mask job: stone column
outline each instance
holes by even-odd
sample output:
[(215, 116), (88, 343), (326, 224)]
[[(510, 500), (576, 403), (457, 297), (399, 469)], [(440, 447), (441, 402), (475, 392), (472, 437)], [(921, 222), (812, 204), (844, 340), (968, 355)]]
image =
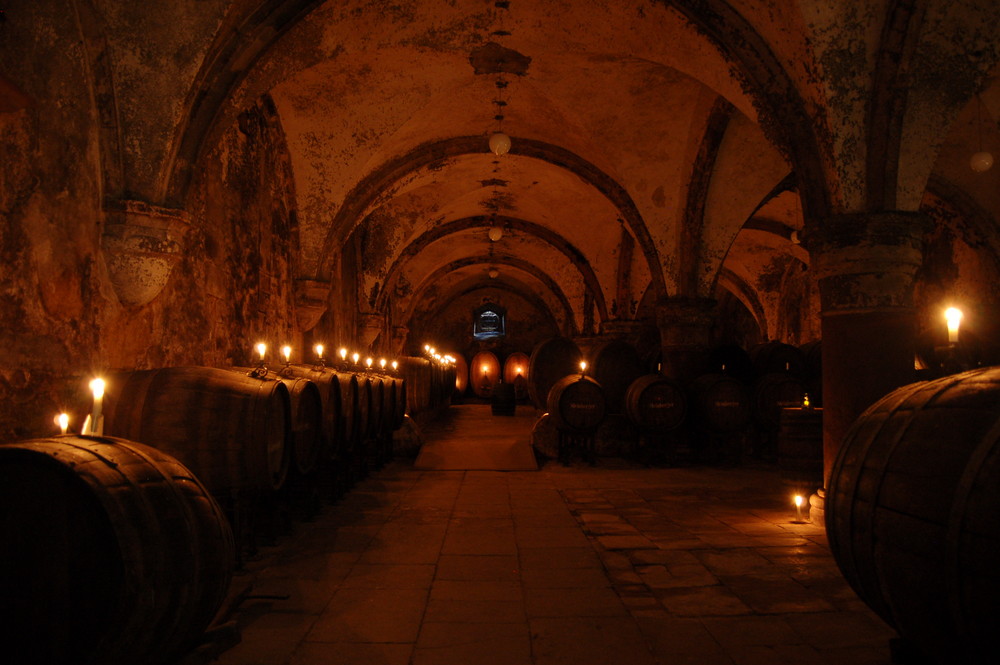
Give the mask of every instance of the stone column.
[(666, 375), (682, 381), (692, 380), (701, 373), (704, 355), (709, 343), (716, 305), (716, 300), (705, 298), (671, 297), (659, 302), (657, 306), (657, 323), (660, 330), (663, 358), (661, 372)]
[(893, 389), (913, 381), (916, 329), (912, 298), (913, 278), (922, 261), (922, 243), (929, 226), (928, 220), (919, 213), (891, 211), (876, 213), (845, 214), (827, 220), (822, 228), (810, 229), (807, 238), (813, 271), (818, 281), (821, 300), (822, 324), (824, 480), (826, 484), (844, 436), (855, 420), (866, 408)]

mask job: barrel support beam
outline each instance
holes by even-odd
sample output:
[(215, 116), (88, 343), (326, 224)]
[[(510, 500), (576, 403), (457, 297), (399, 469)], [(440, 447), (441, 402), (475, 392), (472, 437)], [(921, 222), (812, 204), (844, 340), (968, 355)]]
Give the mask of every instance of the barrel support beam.
[(820, 290), (822, 318), (822, 351), (824, 410), (824, 484), (828, 483), (831, 470), (845, 435), (857, 417), (870, 405), (895, 388), (913, 381), (916, 340), (915, 315), (912, 300), (913, 278), (921, 263), (923, 239), (929, 227), (928, 219), (919, 213), (900, 211), (844, 214), (826, 220), (820, 228), (809, 229), (807, 241)]

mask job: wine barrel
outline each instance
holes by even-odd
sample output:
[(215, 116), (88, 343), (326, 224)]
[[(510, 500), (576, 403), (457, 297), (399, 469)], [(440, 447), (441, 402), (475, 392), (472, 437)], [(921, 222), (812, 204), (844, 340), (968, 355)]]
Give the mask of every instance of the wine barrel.
[(22, 665), (125, 665), (173, 662), (196, 645), (226, 597), (233, 571), (234, 547), (231, 531), (217, 504), (191, 471), (163, 451), (115, 437), (62, 436), (0, 445), (0, 588), (2, 592), (0, 631), (6, 662)]
[(648, 433), (670, 432), (679, 429), (684, 423), (687, 413), (687, 398), (684, 392), (676, 382), (658, 373), (645, 375), (634, 380), (627, 390), (625, 398), (625, 413), (641, 432)]
[(824, 467), (822, 426), (823, 408), (783, 408), (780, 416), (777, 443), (777, 460), (783, 481), (794, 492), (808, 496), (823, 486), (823, 471)]
[(788, 373), (798, 376), (802, 375), (804, 364), (801, 352), (797, 347), (774, 340), (754, 346), (750, 351), (750, 357), (757, 374), (762, 375), (770, 373)]
[(500, 378), (501, 372), (501, 367), (496, 355), (488, 351), (482, 351), (474, 355), (470, 363), (470, 383), (473, 393), (477, 396), (483, 398), (489, 398)]
[(455, 387), (456, 393), (460, 396), (464, 395), (469, 387), (469, 368), (468, 363), (463, 355), (459, 354), (455, 358)]
[(537, 344), (530, 357), (527, 377), (529, 397), (536, 408), (544, 410), (547, 405), (547, 398), (553, 385), (565, 376), (579, 372), (579, 364), (582, 358), (579, 348), (572, 340), (562, 337), (554, 337)]
[(407, 411), (412, 416), (431, 409), (431, 364), (427, 359), (415, 357), (405, 357), (400, 360), (400, 367), (404, 378), (407, 383)]
[(507, 356), (504, 362), (503, 378), (504, 382), (513, 384), (519, 376), (525, 379), (527, 374), (530, 361), (530, 357), (526, 354), (522, 352), (513, 352)]
[(1000, 630), (1000, 576), (997, 564), (1000, 559), (1000, 390), (1000, 368), (986, 368), (904, 386), (887, 395), (862, 414), (845, 437), (831, 472), (826, 498), (826, 523), (830, 547), (841, 570), (859, 596), (916, 648), (939, 663), (987, 664), (996, 662), (996, 636)]
[(308, 476), (315, 470), (323, 454), (329, 440), (325, 435), (322, 406), (322, 398), (317, 387), (310, 379), (294, 376), (290, 366), (285, 366), (277, 372), (257, 370), (251, 368), (233, 368), (233, 371), (246, 374), (252, 371), (258, 371), (263, 379), (282, 381), (289, 391), (290, 405), (290, 468), (301, 476)]
[(750, 355), (745, 349), (736, 344), (723, 344), (711, 348), (707, 352), (706, 364), (707, 368), (704, 374), (725, 374), (745, 383), (752, 381), (756, 371)]
[(639, 355), (633, 346), (621, 340), (615, 339), (603, 341), (591, 348), (589, 373), (602, 387), (606, 398), (608, 413), (624, 414), (626, 394), (631, 384), (645, 373)]
[(606, 403), (602, 387), (594, 379), (577, 374), (564, 377), (553, 385), (549, 392), (547, 402), (548, 411), (557, 429), (574, 433), (593, 434), (603, 421), (606, 413)]
[(358, 385), (358, 390), (357, 409), (358, 421), (356, 433), (357, 441), (363, 445), (366, 440), (372, 436), (372, 416), (374, 393), (372, 381), (368, 376), (355, 373), (355, 377)]
[(504, 382), (496, 384), (491, 399), (491, 411), (492, 415), (511, 416), (515, 415), (516, 405), (515, 389), (513, 384)]
[(805, 390), (803, 382), (792, 374), (782, 372), (763, 374), (753, 385), (753, 416), (758, 425), (767, 431), (778, 431), (782, 409), (802, 407)]
[(278, 490), (283, 485), (289, 468), (290, 402), (288, 388), (280, 381), (255, 378), (229, 370), (201, 367), (174, 367), (113, 375), (108, 379), (104, 433), (152, 445), (176, 458), (193, 471), (208, 488), (217, 495), (237, 490)]
[(342, 392), (342, 376), (332, 369), (324, 366), (291, 364), (282, 369), (283, 375), (308, 379), (315, 385), (320, 395), (324, 436), (326, 440), (323, 456), (327, 459), (338, 459), (344, 449), (348, 428), (354, 426), (348, 424), (352, 416), (349, 408), (345, 410), (345, 402)]
[(750, 408), (748, 391), (742, 382), (723, 374), (708, 374), (700, 377), (692, 383), (693, 410), (698, 425), (710, 432), (725, 434), (739, 432), (746, 427), (750, 419)]

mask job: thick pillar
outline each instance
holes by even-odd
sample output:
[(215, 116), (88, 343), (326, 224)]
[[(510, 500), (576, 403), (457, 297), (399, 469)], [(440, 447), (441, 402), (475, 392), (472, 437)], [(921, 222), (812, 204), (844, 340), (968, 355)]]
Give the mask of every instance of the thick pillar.
[(657, 304), (657, 323), (660, 330), (663, 357), (661, 371), (665, 375), (683, 381), (690, 381), (702, 372), (705, 353), (711, 339), (711, 332), (716, 309), (716, 300), (703, 298), (674, 297), (665, 299)]
[(912, 298), (913, 278), (922, 261), (922, 243), (928, 227), (927, 219), (918, 213), (894, 211), (843, 215), (827, 220), (823, 228), (810, 230), (807, 240), (813, 269), (819, 284), (822, 318), (824, 481), (828, 480), (843, 438), (855, 420), (866, 408), (893, 389), (913, 381), (916, 329)]

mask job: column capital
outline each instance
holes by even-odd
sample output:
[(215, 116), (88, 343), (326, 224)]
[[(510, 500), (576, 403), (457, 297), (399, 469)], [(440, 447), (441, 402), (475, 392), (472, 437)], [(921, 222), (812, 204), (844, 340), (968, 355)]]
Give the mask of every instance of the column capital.
[(823, 314), (911, 308), (913, 278), (922, 262), (924, 238), (931, 227), (930, 219), (921, 213), (904, 211), (885, 211), (874, 213), (854, 213), (838, 215), (827, 219), (822, 225), (812, 225), (807, 232), (806, 245), (810, 253), (811, 269), (819, 283)]

